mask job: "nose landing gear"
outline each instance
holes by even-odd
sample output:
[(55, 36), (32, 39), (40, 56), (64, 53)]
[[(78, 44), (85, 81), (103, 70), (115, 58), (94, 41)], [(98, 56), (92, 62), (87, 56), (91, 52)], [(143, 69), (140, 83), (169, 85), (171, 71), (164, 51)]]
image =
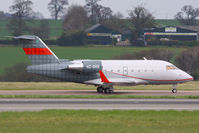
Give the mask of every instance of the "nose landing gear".
[(177, 93), (177, 88), (176, 90), (177, 86), (175, 83), (173, 86), (172, 93), (175, 93), (173, 94)]

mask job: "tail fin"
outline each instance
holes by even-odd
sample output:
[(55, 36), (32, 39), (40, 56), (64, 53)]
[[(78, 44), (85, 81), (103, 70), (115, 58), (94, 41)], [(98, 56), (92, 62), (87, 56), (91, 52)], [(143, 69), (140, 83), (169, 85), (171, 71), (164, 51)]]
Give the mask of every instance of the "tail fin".
[(22, 35), (24, 36), (19, 36), (14, 38), (20, 41), (20, 44), (23, 44), (23, 49), (26, 54), (30, 60), (32, 64), (33, 65), (50, 64), (55, 63), (59, 63), (59, 59), (58, 58), (45, 44), (39, 37), (31, 35)]

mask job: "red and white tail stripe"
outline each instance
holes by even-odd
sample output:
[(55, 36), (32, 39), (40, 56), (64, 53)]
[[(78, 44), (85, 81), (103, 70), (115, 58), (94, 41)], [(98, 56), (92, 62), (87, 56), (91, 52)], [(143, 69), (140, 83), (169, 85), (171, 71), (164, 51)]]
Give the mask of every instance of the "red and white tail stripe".
[(24, 52), (28, 55), (53, 55), (53, 53), (47, 48), (23, 48)]

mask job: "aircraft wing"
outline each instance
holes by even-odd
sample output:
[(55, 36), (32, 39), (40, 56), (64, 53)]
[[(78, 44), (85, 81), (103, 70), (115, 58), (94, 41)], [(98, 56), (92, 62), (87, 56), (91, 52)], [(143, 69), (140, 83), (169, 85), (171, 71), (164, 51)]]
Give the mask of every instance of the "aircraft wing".
[(99, 71), (100, 78), (98, 79), (96, 79), (84, 82), (87, 84), (91, 84), (98, 85), (106, 84), (121, 85), (131, 85), (144, 84), (149, 83), (145, 80), (139, 79), (128, 77), (122, 76), (114, 77), (114, 74), (112, 74), (108, 76), (106, 76), (107, 74), (108, 73), (104, 74), (103, 71)]
[(111, 82), (102, 82), (101, 78), (97, 79), (91, 80), (85, 82), (86, 84), (101, 85), (106, 84), (121, 85), (133, 85), (142, 84), (146, 84), (147, 82), (148, 81), (137, 79), (135, 79), (131, 78), (133, 79), (119, 78), (110, 78), (109, 81)]

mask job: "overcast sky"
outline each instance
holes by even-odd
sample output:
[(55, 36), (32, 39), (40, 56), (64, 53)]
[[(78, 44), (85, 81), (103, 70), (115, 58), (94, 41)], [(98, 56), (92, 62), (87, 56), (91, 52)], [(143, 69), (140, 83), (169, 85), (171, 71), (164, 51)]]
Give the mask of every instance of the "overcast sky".
[[(191, 5), (196, 8), (199, 8), (199, 0), (101, 0), (100, 4), (104, 5), (105, 6), (111, 7), (111, 9), (115, 12), (121, 12), (126, 18), (128, 15), (128, 10), (129, 10), (138, 5), (143, 5), (157, 18), (161, 19), (169, 18), (173, 18), (176, 13), (185, 5)], [(33, 9), (35, 10), (33, 11), (38, 11), (42, 13), (46, 18), (50, 18), (50, 14), (47, 8), (47, 4), (48, 4), (50, 0), (32, 0), (34, 4)], [(9, 6), (12, 5), (13, 0), (1, 0), (0, 9), (4, 11), (9, 12)], [(73, 4), (85, 5), (85, 0), (69, 0), (70, 5)]]

